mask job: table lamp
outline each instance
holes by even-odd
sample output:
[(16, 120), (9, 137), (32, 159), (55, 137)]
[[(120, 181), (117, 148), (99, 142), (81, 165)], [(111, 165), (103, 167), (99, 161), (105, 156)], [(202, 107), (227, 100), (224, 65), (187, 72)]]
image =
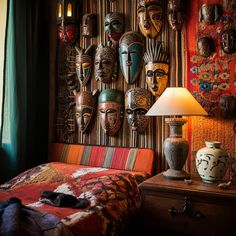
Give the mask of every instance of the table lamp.
[(207, 115), (207, 113), (192, 95), (186, 88), (180, 87), (168, 87), (153, 105), (146, 114), (146, 116), (169, 116), (169, 118), (165, 118), (165, 122), (169, 125), (170, 129), (170, 136), (164, 140), (164, 154), (170, 168), (167, 171), (163, 172), (164, 177), (171, 179), (186, 179), (191, 176), (182, 169), (186, 161), (188, 155), (189, 147), (188, 142), (182, 136), (182, 126), (188, 121), (185, 119), (178, 116), (198, 116)]

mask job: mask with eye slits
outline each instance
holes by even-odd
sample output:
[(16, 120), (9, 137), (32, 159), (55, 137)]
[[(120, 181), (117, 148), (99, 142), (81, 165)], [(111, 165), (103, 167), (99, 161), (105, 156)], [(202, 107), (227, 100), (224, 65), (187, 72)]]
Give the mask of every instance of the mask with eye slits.
[(156, 40), (152, 39), (148, 39), (147, 46), (147, 50), (144, 54), (145, 68), (146, 81), (149, 89), (153, 95), (158, 97), (163, 93), (166, 88), (168, 82), (169, 62), (169, 57), (167, 53), (163, 52), (162, 51), (162, 45)]
[(83, 49), (76, 47), (75, 48), (77, 53), (76, 58), (76, 69), (77, 77), (80, 82), (81, 85), (84, 86), (86, 85), (90, 78), (92, 70), (93, 64), (93, 55), (95, 47), (92, 43), (85, 51)]
[(97, 81), (101, 81), (103, 83), (110, 83), (114, 77), (114, 70), (116, 57), (116, 53), (114, 49), (110, 47), (100, 45), (97, 49), (96, 51), (94, 65), (95, 63), (95, 77)]
[(132, 88), (127, 91), (125, 95), (125, 109), (127, 117), (128, 122), (132, 130), (140, 133), (144, 132), (149, 122), (149, 117), (145, 116), (145, 115), (150, 108), (151, 106), (151, 93), (145, 89), (141, 88)]
[(163, 23), (163, 14), (162, 1), (160, 0), (140, 0), (138, 4), (138, 9), (137, 11), (139, 28), (142, 34), (147, 38), (156, 38), (160, 31)]
[(121, 70), (126, 82), (129, 84), (131, 84), (135, 82), (142, 68), (142, 60), (144, 49), (144, 37), (140, 34), (136, 32), (130, 31), (122, 35), (119, 42), (119, 54), (120, 64)]
[(115, 89), (106, 89), (101, 92), (99, 96), (99, 102), (98, 106), (100, 123), (105, 134), (109, 136), (114, 136), (119, 130), (121, 128), (123, 115), (123, 111), (124, 97), (123, 92)]
[(75, 99), (76, 106), (75, 107), (76, 122), (79, 129), (82, 133), (87, 133), (89, 130), (96, 114), (97, 104), (97, 90), (92, 91), (94, 92), (86, 91), (80, 92), (76, 94)]
[(123, 33), (124, 31), (124, 18), (123, 14), (116, 12), (110, 12), (112, 13), (108, 13), (105, 18), (105, 31), (108, 35), (109, 38), (113, 41), (118, 41)]

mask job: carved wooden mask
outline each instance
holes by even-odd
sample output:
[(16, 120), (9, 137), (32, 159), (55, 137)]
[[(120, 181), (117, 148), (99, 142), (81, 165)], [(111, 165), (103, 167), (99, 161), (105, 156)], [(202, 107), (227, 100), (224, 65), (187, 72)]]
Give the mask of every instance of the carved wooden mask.
[(214, 51), (215, 53), (215, 44), (213, 38), (207, 37), (202, 37), (198, 39), (197, 45), (197, 49), (200, 55), (204, 57), (209, 57)]
[(167, 11), (168, 13), (168, 21), (171, 27), (174, 31), (181, 31), (182, 27), (184, 23), (185, 14), (183, 4), (183, 0), (169, 0), (168, 3)]
[(88, 38), (96, 37), (97, 35), (97, 26), (96, 28), (97, 22), (97, 18), (96, 14), (86, 14), (83, 16), (82, 23), (82, 33), (83, 37)]
[(119, 42), (119, 55), (121, 70), (125, 79), (128, 84), (130, 84), (134, 83), (138, 76), (142, 68), (142, 60), (144, 49), (144, 39), (142, 35), (136, 32), (130, 31), (122, 35), (122, 36)]
[(97, 90), (92, 91), (94, 92), (87, 91), (83, 91), (76, 94), (75, 99), (76, 107), (75, 105), (76, 119), (77, 125), (79, 129), (82, 133), (87, 133), (89, 130), (96, 114), (97, 106)]
[(95, 47), (92, 43), (84, 52), (84, 49), (79, 48), (76, 46), (75, 48), (77, 53), (76, 58), (76, 71), (78, 79), (79, 80), (81, 85), (84, 86), (86, 85), (90, 78), (92, 70), (93, 64), (93, 55)]
[(199, 11), (199, 22), (201, 22), (207, 25), (214, 24), (220, 17), (221, 13), (221, 9), (220, 5), (214, 4), (210, 4), (206, 3), (202, 5)]
[(236, 97), (231, 95), (224, 95), (220, 97), (219, 104), (221, 110), (221, 114), (223, 118), (227, 119), (234, 118), (236, 117)]
[(221, 37), (221, 47), (224, 52), (228, 54), (232, 54), (232, 53), (236, 52), (236, 29), (230, 28), (231, 29), (227, 29), (222, 32)]
[(115, 89), (106, 89), (101, 92), (99, 96), (99, 103), (98, 107), (100, 118), (100, 123), (106, 135), (113, 136), (118, 132), (121, 127), (122, 123), (123, 113), (124, 97), (123, 92)]
[(124, 15), (120, 13), (116, 12), (110, 12), (112, 13), (108, 13), (105, 18), (105, 31), (108, 35), (109, 38), (113, 41), (118, 41), (123, 33), (124, 31)]
[(144, 132), (149, 122), (150, 117), (146, 116), (145, 115), (150, 108), (151, 106), (151, 94), (148, 90), (141, 88), (131, 88), (126, 92), (125, 97), (125, 109), (127, 117), (128, 122), (131, 127), (132, 131), (136, 131), (141, 133)]
[(116, 57), (116, 53), (114, 49), (110, 47), (101, 45), (97, 48), (95, 56), (95, 76), (96, 80), (98, 80), (104, 83), (108, 83), (112, 82), (113, 75), (114, 71)]
[(137, 14), (138, 16), (138, 22), (140, 30), (143, 35), (148, 38), (154, 38), (157, 36), (161, 29), (163, 22), (163, 13), (162, 2), (159, 0), (140, 0), (138, 6)]
[(154, 96), (158, 96), (158, 97), (163, 93), (167, 86), (168, 81), (169, 63), (169, 55), (164, 52), (162, 52), (162, 45), (158, 41), (153, 39), (149, 39), (147, 42), (147, 49), (145, 53), (144, 53), (145, 69), (146, 81), (149, 89)]

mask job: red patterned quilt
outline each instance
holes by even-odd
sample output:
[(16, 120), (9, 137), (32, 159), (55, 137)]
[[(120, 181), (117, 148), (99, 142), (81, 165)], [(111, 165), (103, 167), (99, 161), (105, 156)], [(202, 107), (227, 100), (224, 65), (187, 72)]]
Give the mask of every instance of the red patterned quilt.
[[(20, 199), (24, 205), (31, 207), (42, 212), (46, 212), (55, 215), (76, 235), (116, 235), (122, 228), (130, 215), (140, 208), (141, 201), (137, 184), (148, 177), (146, 173), (111, 169), (91, 167), (57, 162), (52, 162), (44, 164), (31, 169), (21, 174), (4, 184), (0, 186), (0, 202), (5, 201), (12, 197), (16, 197)], [(68, 194), (81, 198), (86, 198), (90, 202), (89, 206), (83, 209), (78, 209), (52, 206), (41, 202), (40, 197), (41, 193), (46, 190)]]

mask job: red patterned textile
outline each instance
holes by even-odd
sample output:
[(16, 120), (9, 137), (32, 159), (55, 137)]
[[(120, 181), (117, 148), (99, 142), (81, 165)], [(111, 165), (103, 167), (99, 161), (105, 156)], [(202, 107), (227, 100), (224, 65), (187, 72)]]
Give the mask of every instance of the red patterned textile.
[[(44, 164), (31, 169), (19, 175), (11, 180), (0, 186), (0, 202), (6, 201), (11, 197), (16, 197), (22, 200), (22, 204), (26, 205), (42, 212), (47, 212), (56, 216), (76, 235), (114, 235), (121, 230), (130, 215), (140, 208), (141, 201), (137, 184), (149, 176), (143, 172), (136, 172), (120, 170), (114, 170), (97, 167), (91, 167), (65, 163), (53, 162)], [(85, 198), (90, 201), (90, 205), (84, 209), (77, 209), (60, 207), (56, 207), (44, 204), (40, 201), (40, 194), (46, 190), (65, 193), (81, 198)]]
[[(189, 1), (189, 6), (188, 10), (189, 16), (186, 25), (187, 46), (188, 56), (187, 62), (188, 66), (187, 70), (188, 74), (188, 78), (187, 81), (189, 89), (210, 115), (215, 116), (218, 112), (220, 96), (226, 94), (232, 95), (236, 94), (236, 79), (235, 75), (236, 61), (236, 53), (230, 54), (224, 53), (220, 45), (220, 38), (223, 31), (229, 27), (235, 28), (236, 24), (236, 12), (230, 9), (230, 1), (220, 0), (221, 1), (212, 0), (208, 0), (207, 3), (212, 4), (220, 4), (223, 9), (223, 13), (219, 20), (213, 24), (207, 25), (199, 21), (199, 17), (198, 13), (200, 8), (207, 1), (203, 0)], [(213, 38), (215, 44), (216, 50), (211, 56), (206, 58), (199, 55), (197, 51), (197, 39), (205, 36)]]

